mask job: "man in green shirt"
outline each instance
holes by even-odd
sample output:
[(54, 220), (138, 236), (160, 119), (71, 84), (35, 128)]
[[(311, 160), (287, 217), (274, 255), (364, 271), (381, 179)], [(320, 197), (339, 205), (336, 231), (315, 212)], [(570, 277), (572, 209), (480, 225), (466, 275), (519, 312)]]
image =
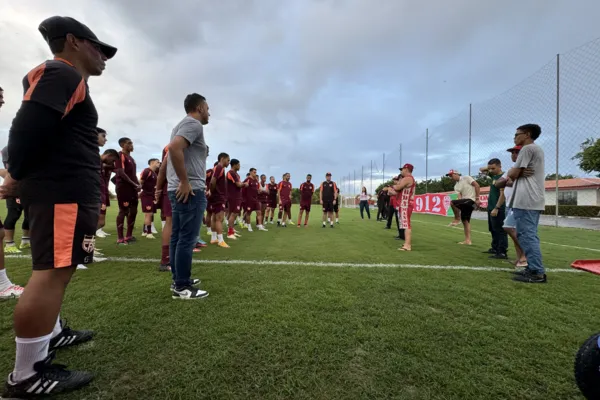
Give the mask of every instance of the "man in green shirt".
[(507, 259), (508, 239), (507, 233), (503, 228), (503, 224), (505, 217), (505, 202), (504, 189), (495, 187), (496, 181), (503, 177), (503, 173), (500, 159), (494, 158), (489, 161), (487, 167), (483, 167), (479, 170), (492, 178), (492, 182), (489, 193), (487, 210), (488, 212), (488, 227), (492, 237), (491, 248), (484, 253), (490, 254), (491, 259)]

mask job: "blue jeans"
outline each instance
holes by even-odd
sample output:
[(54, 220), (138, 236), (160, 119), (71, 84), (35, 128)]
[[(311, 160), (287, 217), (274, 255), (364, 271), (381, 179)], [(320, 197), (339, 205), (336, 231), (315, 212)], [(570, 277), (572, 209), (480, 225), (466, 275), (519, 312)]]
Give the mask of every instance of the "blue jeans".
[(207, 206), (207, 201), (204, 190), (194, 190), (194, 196), (189, 196), (187, 203), (177, 202), (175, 191), (169, 191), (168, 194), (172, 207), (172, 231), (170, 245), (170, 258), (172, 274), (176, 289), (181, 289), (184, 287), (191, 285), (191, 271), (193, 250), (196, 244), (205, 210)]
[(543, 265), (540, 245), (540, 241), (538, 235), (538, 227), (541, 211), (533, 210), (528, 210), (513, 208), (512, 211), (514, 219), (516, 222), (516, 229), (519, 242), (527, 258), (528, 268), (531, 272), (538, 274), (545, 274), (545, 269)]

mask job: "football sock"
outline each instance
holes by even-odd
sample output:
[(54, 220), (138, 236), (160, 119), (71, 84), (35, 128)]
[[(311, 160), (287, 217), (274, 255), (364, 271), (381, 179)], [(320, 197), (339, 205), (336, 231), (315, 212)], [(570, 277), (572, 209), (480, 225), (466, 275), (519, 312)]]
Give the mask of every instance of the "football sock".
[(48, 355), (49, 344), (52, 334), (49, 334), (44, 336), (35, 338), (16, 338), (16, 356), (15, 367), (10, 377), (11, 383), (17, 383), (27, 379), (32, 376), (35, 375), (34, 364), (45, 359)]
[(120, 213), (119, 214), (117, 217), (116, 224), (117, 222), (117, 229), (118, 239), (120, 240), (124, 238), (123, 234), (124, 228), (124, 224), (125, 216)]
[(218, 240), (217, 239), (217, 232), (213, 232), (215, 231), (211, 232), (212, 241)]
[(224, 241), (223, 236), (223, 234), (218, 234), (217, 237), (218, 242), (220, 243)]
[(62, 331), (62, 326), (60, 320), (60, 314), (57, 318), (57, 320), (52, 332), (51, 337), (52, 338), (53, 338), (59, 335)]
[(9, 279), (6, 272), (6, 269), (2, 269), (1, 271), (0, 269), (0, 291), (6, 290), (8, 287), (12, 286), (12, 282)]

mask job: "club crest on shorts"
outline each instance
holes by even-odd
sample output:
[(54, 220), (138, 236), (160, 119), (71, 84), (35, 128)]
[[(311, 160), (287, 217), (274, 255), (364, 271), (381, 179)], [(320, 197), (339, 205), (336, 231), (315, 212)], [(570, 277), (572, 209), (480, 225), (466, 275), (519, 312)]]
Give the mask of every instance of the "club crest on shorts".
[(101, 210), (104, 211), (107, 209), (106, 204), (102, 204), (101, 206)]
[(151, 206), (146, 206), (146, 210), (150, 211), (152, 208)]
[(94, 251), (95, 247), (95, 236), (93, 235), (84, 235), (84, 238), (82, 243), (82, 247), (84, 251), (88, 253), (92, 253)]
[(15, 200), (17, 204), (21, 204), (20, 198), (16, 198), (16, 200)]

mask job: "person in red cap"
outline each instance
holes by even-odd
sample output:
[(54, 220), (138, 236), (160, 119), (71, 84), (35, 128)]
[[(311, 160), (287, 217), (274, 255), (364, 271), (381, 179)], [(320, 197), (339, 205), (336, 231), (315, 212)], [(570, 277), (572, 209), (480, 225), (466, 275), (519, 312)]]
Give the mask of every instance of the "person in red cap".
[(398, 194), (399, 199), (398, 210), (400, 217), (400, 227), (404, 232), (404, 236), (405, 244), (398, 250), (403, 251), (412, 251), (412, 235), (411, 218), (414, 205), (414, 196), (416, 187), (416, 183), (412, 174), (414, 167), (413, 165), (406, 163), (401, 169), (401, 173), (402, 179), (397, 184), (393, 186), (393, 191)]
[[(527, 259), (521, 247), (517, 236), (516, 227), (516, 222), (512, 213), (512, 210), (508, 207), (513, 193), (514, 183), (512, 179), (509, 178), (506, 172), (503, 177), (497, 180), (495, 184), (496, 188), (504, 188), (505, 203), (507, 204), (506, 212), (506, 216), (503, 223), (503, 228), (511, 238), (514, 244), (516, 255), (516, 260), (512, 263), (518, 268), (526, 268), (528, 264)], [(511, 159), (514, 164), (517, 159), (522, 146), (516, 145), (506, 150), (511, 153)]]
[(336, 183), (331, 180), (332, 174), (328, 172), (326, 175), (326, 180), (320, 184), (320, 203), (323, 208), (323, 228), (325, 228), (328, 218), (332, 229), (334, 226), (334, 204), (337, 203), (338, 196), (338, 192)]
[(31, 250), (33, 269), (30, 279), (14, 311), (14, 328), (16, 335), (16, 359), (13, 372), (8, 377), (2, 398), (37, 398), (77, 389), (89, 383), (94, 376), (86, 372), (72, 372), (51, 363), (55, 350), (89, 341), (95, 334), (90, 331), (75, 331), (62, 324), (59, 315), (66, 288), (78, 264), (93, 263), (96, 230), (101, 206), (101, 201), (97, 127), (98, 115), (88, 88), (88, 77), (102, 75), (107, 60), (114, 56), (117, 49), (100, 41), (88, 27), (72, 18), (55, 16), (44, 20), (38, 28), (54, 56), (33, 69), (23, 78), (24, 98), (9, 131), (8, 152), (10, 158), (9, 173), (0, 189), (0, 197), (6, 198), (19, 196), (29, 213), (31, 233)]
[(461, 176), (460, 172), (452, 169), (446, 176), (450, 177), (456, 182), (454, 189), (458, 194), (459, 199), (452, 200), (451, 205), (454, 215), (454, 220), (448, 226), (456, 226), (462, 221), (464, 229), (465, 240), (458, 244), (470, 245), (472, 244), (471, 237), (471, 228), (470, 223), (472, 212), (481, 205), (480, 198), (480, 186), (471, 176)]

